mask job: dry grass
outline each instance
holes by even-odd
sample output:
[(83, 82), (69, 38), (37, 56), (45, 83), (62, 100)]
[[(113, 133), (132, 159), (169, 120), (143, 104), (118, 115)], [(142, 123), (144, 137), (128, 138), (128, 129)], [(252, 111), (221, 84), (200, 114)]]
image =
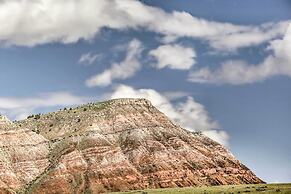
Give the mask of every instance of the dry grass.
[(289, 184), (268, 184), (246, 185), (236, 185), (222, 186), (200, 187), (193, 187), (181, 188), (159, 189), (140, 190), (138, 191), (121, 192), (119, 193), (126, 194), (238, 194), (253, 193), (258, 194), (256, 193), (263, 194), (291, 194), (291, 183), (287, 183)]

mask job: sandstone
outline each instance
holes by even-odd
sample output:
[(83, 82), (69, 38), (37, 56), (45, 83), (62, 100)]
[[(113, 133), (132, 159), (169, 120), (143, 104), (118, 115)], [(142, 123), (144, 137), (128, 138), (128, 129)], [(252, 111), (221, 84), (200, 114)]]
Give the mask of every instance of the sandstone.
[(144, 99), (119, 99), (98, 103), (93, 103), (78, 107), (38, 116), (13, 123), (1, 117), (0, 126), (0, 193), (11, 193), (15, 192), (32, 193), (97, 193), (113, 191), (121, 191), (150, 188), (183, 187), (190, 186), (236, 184), (261, 183), (263, 182), (241, 163), (224, 147), (200, 133), (192, 133), (182, 128), (171, 121), (148, 101)]
[(8, 128), (12, 126), (13, 124), (6, 116), (2, 115), (0, 115), (0, 130), (3, 130)]

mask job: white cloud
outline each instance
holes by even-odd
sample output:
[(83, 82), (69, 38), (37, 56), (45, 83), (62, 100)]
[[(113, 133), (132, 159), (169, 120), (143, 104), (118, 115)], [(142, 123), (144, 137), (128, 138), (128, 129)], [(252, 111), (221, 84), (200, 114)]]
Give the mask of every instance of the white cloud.
[[(290, 23), (288, 28), (283, 39), (279, 39), (272, 41), (268, 49), (273, 50), (274, 52), (274, 59), (278, 61), (286, 62), (290, 62), (289, 63), (288, 67), (290, 67), (291, 57), (291, 23)], [(289, 68), (288, 68), (289, 70), (291, 69)]]
[(209, 37), (208, 40), (209, 40), (212, 47), (218, 50), (225, 51), (236, 51), (238, 48), (258, 45), (262, 43), (267, 42), (275, 38), (277, 38), (283, 36), (287, 28), (289, 22), (287, 21), (283, 21), (285, 22), (273, 23), (268, 23), (257, 26), (249, 27), (248, 29), (240, 31), (235, 33), (225, 34), (218, 36)]
[(208, 68), (203, 68), (193, 72), (189, 76), (189, 80), (193, 82), (208, 83), (225, 83), (238, 85), (239, 84), (254, 83), (252, 82), (262, 81), (268, 78), (279, 75), (283, 75), (291, 77), (291, 22), (286, 32), (285, 36), (281, 39), (274, 40), (270, 42), (270, 46), (268, 48), (272, 53), (267, 57), (265, 59), (262, 63), (255, 65), (248, 64), (247, 62), (241, 61), (228, 61), (223, 64), (220, 68), (215, 70), (211, 70)]
[(186, 92), (180, 91), (167, 91), (169, 92), (164, 92), (161, 94), (167, 98), (167, 99), (171, 100), (175, 100), (180, 98), (189, 96), (190, 95)]
[(164, 36), (165, 40), (172, 41), (180, 37), (201, 38), (208, 41), (214, 48), (225, 49), (234, 49), (247, 46), (259, 44), (279, 36), (283, 34), (281, 26), (275, 23), (265, 24), (258, 26), (249, 26), (235, 25), (228, 23), (216, 22), (194, 17), (190, 14), (186, 12), (173, 11), (172, 13), (168, 13), (161, 9), (143, 4), (142, 2), (135, 0), (69, 0), (36, 0), (30, 1), (2, 0), (0, 3), (0, 41), (2, 44), (9, 45), (31, 46), (53, 42), (74, 43), (81, 39), (86, 40), (92, 40), (100, 30), (105, 27), (113, 29), (123, 30), (130, 29), (142, 29), (158, 33)]
[(148, 54), (156, 58), (157, 63), (153, 64), (156, 68), (161, 69), (167, 67), (171, 69), (175, 69), (186, 70), (191, 68), (191, 66), (195, 64), (196, 53), (193, 49), (189, 47), (185, 47), (181, 45), (177, 44), (169, 45), (162, 45), (155, 49), (150, 51)]
[(115, 90), (109, 97), (113, 99), (116, 98), (145, 98), (151, 101), (153, 105), (159, 109), (159, 110), (165, 114), (171, 119), (179, 124), (183, 127), (191, 131), (195, 131), (197, 130), (201, 131), (207, 135), (211, 138), (224, 145), (228, 145), (228, 137), (227, 133), (223, 131), (218, 131), (214, 129), (219, 128), (219, 125), (209, 117), (208, 113), (205, 109), (204, 106), (198, 103), (191, 97), (187, 97), (187, 100), (179, 103), (175, 105), (169, 100), (164, 96), (158, 92), (152, 89), (135, 89), (129, 86), (123, 85), (119, 85)]
[(87, 65), (91, 65), (92, 64), (97, 60), (101, 58), (101, 54), (95, 54), (88, 52), (90, 53), (85, 53), (80, 56), (82, 57), (80, 57), (78, 62), (81, 64)]
[(55, 107), (62, 106), (67, 106), (83, 104), (93, 99), (86, 98), (88, 97), (77, 96), (67, 92), (56, 92), (54, 93), (49, 93), (40, 95), (36, 97), (25, 97), (21, 98), (21, 97), (17, 98), (13, 97), (0, 97), (0, 111), (2, 114), (6, 114), (14, 119), (23, 119), (36, 110), (36, 109), (41, 108)]
[(111, 84), (113, 80), (117, 79), (122, 80), (120, 79), (125, 79), (131, 77), (135, 75), (136, 71), (138, 71), (141, 67), (139, 60), (142, 50), (142, 46), (141, 42), (135, 39), (134, 39), (128, 44), (127, 49), (127, 53), (125, 58), (123, 62), (117, 63), (112, 64), (111, 68), (108, 69), (101, 73), (94, 76), (90, 78), (86, 81), (86, 85), (89, 87), (100, 86), (107, 86)]
[(228, 146), (229, 144), (228, 139), (229, 141), (229, 136), (225, 131), (219, 130), (220, 131), (216, 130), (206, 130), (208, 131), (203, 131), (203, 134), (207, 136), (215, 141), (216, 141), (223, 145)]

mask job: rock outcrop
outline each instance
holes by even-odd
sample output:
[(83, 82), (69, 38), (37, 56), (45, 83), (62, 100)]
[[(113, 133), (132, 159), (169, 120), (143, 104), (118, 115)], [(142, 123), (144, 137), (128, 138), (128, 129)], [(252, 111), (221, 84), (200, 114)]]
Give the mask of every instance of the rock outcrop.
[(0, 115), (0, 129), (4, 130), (5, 129), (11, 128), (11, 127), (13, 124), (6, 116), (2, 115)]
[(148, 101), (144, 99), (119, 99), (98, 103), (93, 103), (48, 114), (32, 116), (25, 120), (13, 123), (0, 116), (0, 193), (99, 193), (113, 191), (121, 191), (138, 189), (211, 185), (262, 183), (247, 167), (242, 164), (229, 152), (224, 147), (210, 139), (200, 133), (192, 133), (171, 122), (164, 114), (159, 111)]

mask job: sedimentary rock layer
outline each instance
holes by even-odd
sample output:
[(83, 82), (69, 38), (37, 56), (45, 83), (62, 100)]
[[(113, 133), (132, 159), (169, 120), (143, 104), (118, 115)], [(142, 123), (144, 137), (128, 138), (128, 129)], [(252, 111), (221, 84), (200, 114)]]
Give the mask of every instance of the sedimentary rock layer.
[(193, 133), (184, 129), (172, 122), (145, 99), (119, 99), (98, 103), (93, 103), (44, 115), (32, 116), (25, 120), (13, 123), (3, 118), (0, 122), (0, 189), (1, 193), (21, 192), (26, 193), (98, 193), (112, 191), (121, 191), (138, 189), (211, 185), (262, 183), (251, 171), (237, 160), (227, 149), (200, 133)]

